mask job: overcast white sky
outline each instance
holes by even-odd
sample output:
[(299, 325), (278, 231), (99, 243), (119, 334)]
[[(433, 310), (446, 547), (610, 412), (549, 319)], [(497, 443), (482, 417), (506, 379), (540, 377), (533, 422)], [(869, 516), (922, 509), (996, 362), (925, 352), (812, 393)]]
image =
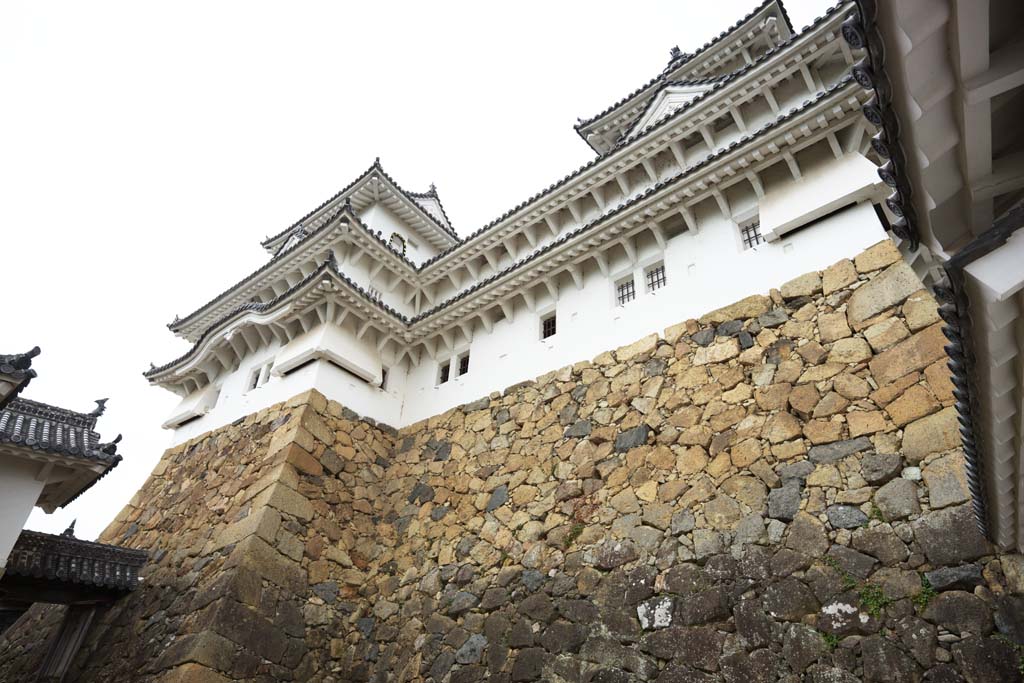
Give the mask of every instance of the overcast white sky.
[[(754, 8), (759, 0), (588, 2), (163, 2), (7, 2), (0, 5), (0, 244), (4, 309), (0, 319), (0, 354), (43, 347), (26, 397), (89, 412), (94, 398), (111, 398), (98, 427), (105, 440), (123, 432), (123, 463), (75, 503), (49, 516), (35, 509), (28, 527), (57, 533), (76, 517), (78, 537), (94, 539), (143, 483), (169, 441), (159, 426), (177, 399), (140, 376), (150, 361), (164, 363), (188, 348), (164, 327), (177, 314), (185, 315), (265, 261), (258, 241), (285, 228), (342, 187), (380, 156), (386, 170), (408, 190), (421, 191), (434, 181), (456, 230), (465, 235), (589, 160), (593, 154), (572, 128), (577, 116), (590, 117), (661, 71), (674, 44), (691, 52)], [(800, 30), (832, 3), (821, 0), (790, 0), (785, 5)]]

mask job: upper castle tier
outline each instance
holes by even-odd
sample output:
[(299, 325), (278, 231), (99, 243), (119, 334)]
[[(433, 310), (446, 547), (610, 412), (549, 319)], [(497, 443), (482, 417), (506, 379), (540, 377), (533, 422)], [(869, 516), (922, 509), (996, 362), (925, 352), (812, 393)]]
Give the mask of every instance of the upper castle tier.
[(193, 345), (183, 356), (145, 373), (148, 379), (183, 398), (166, 423), (179, 442), (312, 387), (374, 419), (401, 426), (597, 353), (808, 271), (821, 269), (882, 239), (889, 217), (870, 152), (868, 124), (859, 112), (867, 96), (847, 75), (854, 58), (838, 33), (853, 4), (844, 1), (796, 33), (779, 0), (769, 0), (710, 42), (689, 54), (674, 48), (665, 71), (603, 112), (575, 126), (598, 156), (461, 239), (453, 230), (436, 191), (410, 193), (389, 176), (378, 161), (344, 189), (291, 226), (262, 242), (272, 256), (266, 264), (169, 327)]

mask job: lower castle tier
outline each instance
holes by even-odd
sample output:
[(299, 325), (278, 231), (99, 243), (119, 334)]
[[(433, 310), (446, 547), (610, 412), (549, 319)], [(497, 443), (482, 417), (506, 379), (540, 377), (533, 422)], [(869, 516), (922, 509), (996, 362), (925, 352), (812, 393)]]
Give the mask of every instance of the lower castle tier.
[[(70, 670), (69, 680), (213, 683), (281, 681), (566, 682), (703, 681), (1020, 681), (1024, 572), (1022, 556), (997, 553), (977, 531), (972, 515), (936, 303), (889, 241), (721, 309), (395, 430), (310, 390), (169, 449), (143, 487), (100, 539), (150, 551), (141, 588), (99, 616)], [(0, 681), (25, 680), (42, 654), (62, 608), (36, 606), (0, 637)]]

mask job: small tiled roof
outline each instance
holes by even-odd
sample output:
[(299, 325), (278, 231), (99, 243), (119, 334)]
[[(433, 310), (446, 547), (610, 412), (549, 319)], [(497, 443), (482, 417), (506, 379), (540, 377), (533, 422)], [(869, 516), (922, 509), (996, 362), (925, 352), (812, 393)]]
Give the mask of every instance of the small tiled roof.
[[(342, 189), (287, 228), (274, 235), (264, 239), (261, 245), (266, 247), (283, 236), (301, 225), (316, 213), (342, 196), (371, 174), (377, 173), (384, 178), (402, 194), (406, 196), (410, 201), (420, 207), (433, 223), (457, 243), (459, 238), (450, 225), (446, 225), (438, 220), (415, 201), (416, 195), (407, 191), (400, 185), (383, 169), (378, 157), (370, 167)], [(426, 195), (421, 193), (421, 197)]]
[(665, 79), (679, 67), (689, 62), (726, 38), (733, 32), (760, 12), (773, 4), (777, 4), (791, 34), (795, 33), (792, 23), (781, 0), (764, 0), (762, 3), (730, 27), (692, 53), (686, 53), (674, 50), (668, 65), (662, 72), (641, 86), (597, 114), (585, 119), (580, 119), (574, 128), (579, 132), (584, 127), (608, 115), (647, 89)]
[[(37, 346), (23, 353), (15, 353), (7, 355), (0, 354), (0, 374), (10, 378), (13, 388), (0, 393), (0, 410), (5, 405), (26, 387), (36, 375), (36, 371), (32, 369), (32, 359), (39, 355), (39, 347)], [(0, 386), (7, 386), (6, 382)]]
[(77, 539), (70, 535), (54, 535), (33, 531), (23, 530), (8, 558), (5, 570), (5, 576), (17, 576), (76, 584), (81, 584), (118, 591), (130, 591), (138, 587), (140, 570), (146, 563), (147, 555), (145, 551), (125, 548)]
[(105, 444), (100, 442), (100, 436), (94, 429), (97, 418), (102, 414), (106, 399), (97, 402), (98, 408), (89, 414), (80, 413), (25, 399), (13, 399), (0, 413), (0, 443), (7, 443), (48, 453), (103, 463), (112, 468), (122, 459), (116, 452), (116, 445), (119, 439)]

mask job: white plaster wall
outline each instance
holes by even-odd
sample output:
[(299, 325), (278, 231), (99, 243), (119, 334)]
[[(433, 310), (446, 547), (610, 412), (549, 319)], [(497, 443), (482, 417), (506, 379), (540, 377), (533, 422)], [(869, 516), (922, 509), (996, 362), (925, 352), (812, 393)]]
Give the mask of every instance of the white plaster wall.
[(439, 362), (427, 360), (410, 371), (404, 409), (398, 426), (407, 425), (574, 362), (588, 360), (599, 354), (750, 295), (764, 292), (808, 271), (822, 269), (886, 238), (870, 204), (860, 204), (838, 213), (802, 231), (744, 252), (736, 225), (720, 216), (704, 220), (696, 234), (684, 233), (669, 241), (664, 255), (667, 285), (653, 293), (646, 293), (642, 266), (661, 257), (650, 251), (637, 257), (641, 264), (635, 270), (637, 299), (621, 307), (614, 304), (613, 282), (628, 271), (623, 264), (612, 265), (612, 280), (589, 268), (581, 291), (563, 282), (557, 307), (558, 334), (547, 340), (540, 340), (540, 321), (548, 309), (541, 301), (535, 314), (517, 306), (513, 320), (496, 323), (490, 335), (478, 328), (471, 347), (470, 372), (443, 385), (436, 385)]
[(0, 569), (5, 566), (9, 555), (41, 493), (44, 483), (35, 479), (42, 465), (31, 461), (3, 455), (0, 459)]
[[(580, 290), (563, 277), (557, 305), (542, 297), (533, 313), (518, 305), (512, 319), (497, 322), (489, 334), (477, 327), (471, 346), (459, 346), (452, 357), (452, 377), (445, 385), (436, 385), (440, 361), (425, 357), (407, 372), (400, 366), (391, 366), (385, 392), (320, 360), (285, 377), (273, 377), (265, 386), (247, 390), (251, 369), (273, 359), (280, 347), (274, 344), (249, 357), (239, 369), (223, 379), (217, 406), (206, 416), (177, 429), (173, 438), (175, 444), (313, 388), (360, 414), (399, 428), (541, 374), (594, 356), (755, 293), (764, 293), (792, 278), (813, 270), (820, 270), (885, 238), (871, 204), (863, 203), (842, 210), (803, 229), (795, 230), (774, 241), (744, 251), (737, 224), (713, 211), (700, 216), (698, 232), (685, 232), (668, 241), (664, 254), (651, 243), (641, 246), (635, 268), (626, 263), (623, 255), (610, 264), (611, 278), (606, 278), (590, 263)], [(632, 269), (638, 297), (621, 308), (614, 303), (614, 282)], [(653, 294), (645, 292), (644, 268), (663, 259), (666, 267), (667, 285)], [(540, 321), (551, 309), (557, 311), (558, 333), (548, 340), (540, 340)], [(470, 371), (458, 378), (456, 356), (468, 348), (471, 352)], [(778, 192), (797, 192), (800, 186), (786, 186)]]

